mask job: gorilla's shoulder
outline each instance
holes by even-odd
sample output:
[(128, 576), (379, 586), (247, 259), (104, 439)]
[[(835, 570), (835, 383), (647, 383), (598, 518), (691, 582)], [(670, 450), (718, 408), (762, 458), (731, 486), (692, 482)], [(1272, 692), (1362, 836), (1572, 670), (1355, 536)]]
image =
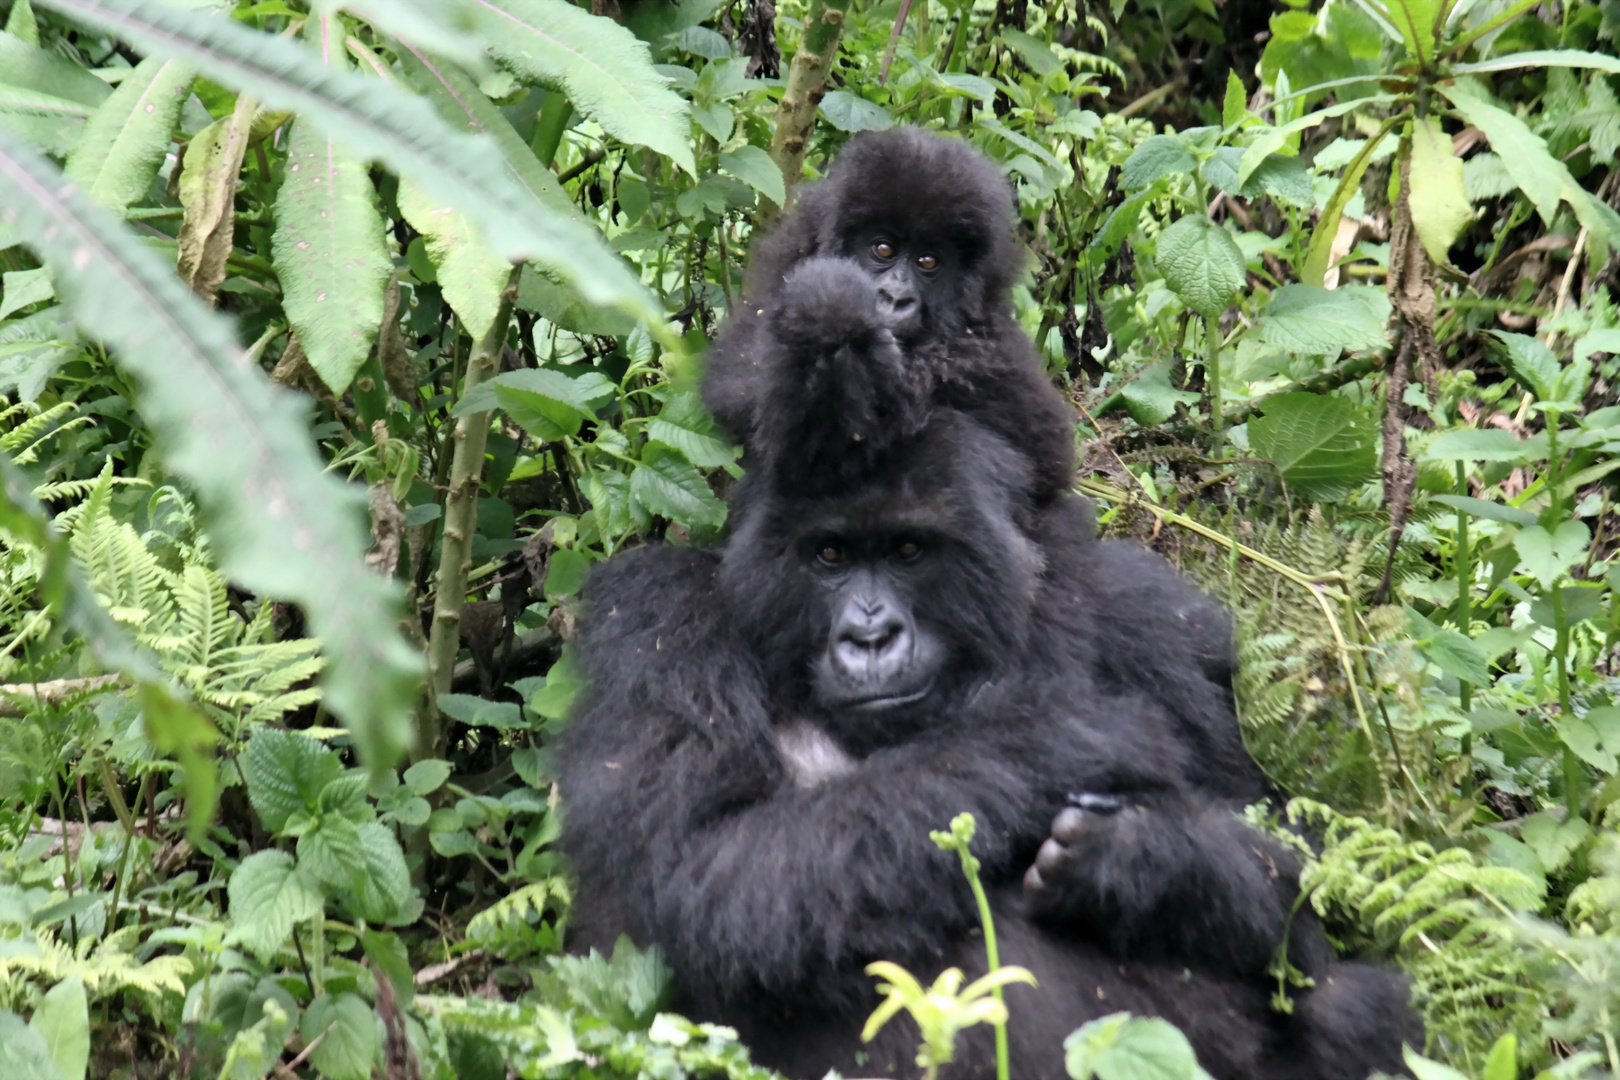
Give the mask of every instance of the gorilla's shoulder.
[(659, 544), (622, 552), (592, 567), (580, 596), (585, 605), (584, 636), (586, 647), (601, 639), (656, 638), (674, 633), (688, 637), (696, 628), (693, 624), (717, 609), (719, 555), (714, 551)]

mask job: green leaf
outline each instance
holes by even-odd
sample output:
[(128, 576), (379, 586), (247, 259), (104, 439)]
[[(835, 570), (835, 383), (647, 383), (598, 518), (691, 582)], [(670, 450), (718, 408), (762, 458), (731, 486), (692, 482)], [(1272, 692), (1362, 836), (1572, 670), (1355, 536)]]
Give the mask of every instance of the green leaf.
[(1343, 101), (1300, 117), (1282, 125), (1260, 129), (1254, 140), (1246, 149), (1239, 172), (1239, 185), (1246, 184), (1249, 178), (1267, 158), (1285, 146), (1294, 135), (1358, 108), (1382, 104), (1392, 100), (1390, 95), (1380, 94), (1369, 97)]
[(656, 446), (649, 446), (630, 476), (630, 490), (633, 497), (650, 512), (682, 525), (717, 527), (725, 520), (726, 505), (715, 497), (704, 477), (678, 453)]
[(1277, 464), (1285, 482), (1304, 498), (1320, 501), (1337, 499), (1375, 474), (1377, 455), (1376, 432), (1361, 407), (1346, 399), (1305, 393), (1285, 393), (1266, 398), (1264, 415), (1248, 422), (1249, 439), (1255, 453)]
[(592, 506), (600, 528), (605, 536), (618, 537), (640, 526), (636, 516), (638, 504), (631, 498), (629, 478), (622, 472), (609, 469), (598, 469), (586, 473), (582, 480), (582, 488)]
[(1438, 118), (1428, 117), (1413, 122), (1409, 203), (1413, 224), (1431, 260), (1438, 265), (1447, 264), (1450, 246), (1473, 217), (1464, 179), (1463, 163), (1454, 153), (1452, 139), (1443, 132)]
[(648, 46), (627, 29), (602, 16), (595, 16), (563, 0), (486, 0), (478, 14), (483, 40), (497, 58), (517, 73), (547, 86), (560, 87), (577, 109), (620, 140), (653, 148), (695, 176), (687, 104), (654, 69)]
[(1234, 70), (1229, 70), (1223, 102), (1222, 117), (1222, 125), (1226, 128), (1233, 128), (1250, 115), (1248, 109), (1248, 95), (1241, 80)]
[(1406, 607), (1406, 615), (1413, 637), (1417, 640), (1424, 655), (1444, 672), (1479, 687), (1490, 686), (1491, 680), (1486, 657), (1474, 642), (1460, 631), (1436, 625), (1412, 607)]
[(1291, 352), (1335, 356), (1342, 350), (1378, 350), (1386, 347), (1385, 325), (1389, 316), (1390, 304), (1384, 292), (1364, 286), (1350, 286), (1329, 290), (1296, 283), (1285, 286), (1275, 292), (1261, 315), (1261, 342), (1271, 347)]
[(299, 836), (296, 848), (300, 870), (330, 891), (356, 888), (361, 882), (364, 871), (362, 850), (358, 828), (353, 822), (339, 815), (323, 813), (316, 827)]
[[(1536, 854), (1548, 874), (1556, 873), (1591, 835), (1591, 828), (1584, 819), (1578, 817), (1561, 821), (1543, 810), (1522, 821), (1521, 838)], [(1612, 773), (1618, 764), (1613, 754), (1607, 754), (1606, 765), (1597, 765), (1607, 773)], [(1578, 721), (1578, 718), (1566, 717), (1565, 722)]]
[(1483, 73), (1526, 67), (1563, 67), (1595, 69), (1612, 74), (1620, 74), (1620, 58), (1613, 56), (1584, 51), (1559, 49), (1555, 50), (1527, 50), (1477, 62), (1454, 65), (1451, 70), (1456, 75)]
[(230, 930), (226, 942), (242, 944), (267, 963), (282, 945), (296, 923), (312, 918), (322, 910), (322, 895), (298, 873), (292, 855), (280, 850), (267, 850), (248, 855), (232, 873), (227, 888)]
[(547, 599), (555, 600), (576, 594), (583, 583), (591, 564), (589, 558), (580, 551), (565, 548), (552, 551), (543, 588), (543, 594)]
[(713, 434), (714, 425), (694, 393), (671, 396), (659, 414), (648, 426), (649, 440), (678, 451), (691, 463), (700, 468), (722, 468), (736, 463), (739, 450)]
[(1192, 172), (1197, 166), (1197, 160), (1181, 137), (1174, 135), (1153, 135), (1137, 145), (1123, 166), (1120, 178), (1121, 187), (1127, 191), (1134, 191), (1164, 177)]
[[(309, 124), (295, 123), (288, 141), (286, 172), (276, 201), (276, 227), (273, 237), (273, 262), (282, 287), (284, 308), (314, 370), (335, 394), (343, 395), (368, 355), (384, 314), (384, 296), (392, 268), (384, 237), (384, 223), (375, 205), (375, 193), (364, 163), (348, 154), (330, 138)], [(400, 203), (405, 204), (405, 184), (401, 185)]]
[(478, 63), (483, 57), (482, 47), (476, 36), (476, 0), (341, 0), (316, 0), (313, 7), (324, 14), (346, 9), (364, 18), (372, 27), (411, 42), (431, 42), (435, 53), (461, 63)]
[(1498, 1038), (1492, 1047), (1481, 1075), (1483, 1080), (1517, 1080), (1518, 1073), (1517, 1062), (1517, 1043), (1515, 1034), (1509, 1033)]
[(566, 720), (573, 701), (585, 689), (585, 681), (578, 671), (571, 648), (565, 647), (560, 657), (547, 673), (543, 687), (531, 696), (527, 706), (540, 716), (554, 720)]
[(255, 728), (245, 751), (239, 758), (251, 803), (267, 832), (279, 834), (294, 813), (318, 809), (321, 790), (342, 773), (342, 763), (335, 754), (316, 740), (302, 733), (261, 726)]
[(611, 398), (617, 390), (600, 372), (589, 368), (576, 376), (551, 368), (537, 368), (505, 373), (482, 383), (460, 401), (451, 414), (460, 417), (499, 408), (505, 409), (515, 422), (529, 429), (539, 437), (552, 441), (577, 433), (583, 420), (594, 415), (597, 405)]
[(1472, 497), (1447, 494), (1431, 496), (1429, 500), (1451, 506), (1472, 516), (1517, 525), (1534, 525), (1537, 519), (1535, 515), (1519, 508)]
[(414, 920), (421, 909), (400, 844), (392, 831), (383, 824), (372, 822), (358, 826), (358, 831), (363, 863), (359, 887), (345, 892), (342, 898), (343, 905), (355, 915), (370, 922), (395, 924)]
[(66, 161), (65, 174), (101, 205), (121, 217), (131, 204), (145, 198), (171, 144), (171, 137), (194, 77), (189, 67), (178, 60), (149, 57), (138, 65), (89, 119), (85, 131)]
[(1163, 423), (1173, 415), (1178, 404), (1196, 405), (1201, 397), (1195, 392), (1176, 389), (1169, 380), (1169, 364), (1161, 361), (1146, 366), (1116, 394), (1112, 395), (1098, 406), (1098, 415), (1123, 407), (1137, 424), (1151, 426)]
[(44, 1037), (15, 1014), (0, 1008), (0, 1075), (10, 1080), (67, 1080), (59, 1070)]
[[(147, 52), (179, 57), (218, 82), (259, 97), (268, 107), (290, 110), (325, 129), (355, 155), (379, 161), (420, 184), (432, 200), (452, 206), (472, 219), (498, 254), (513, 261), (540, 260), (594, 302), (618, 306), (663, 333), (664, 313), (636, 277), (611, 254), (598, 231), (571, 216), (535, 214), (531, 199), (511, 183), (500, 154), (488, 140), (457, 132), (442, 120), (429, 103), (385, 81), (326, 69), (310, 51), (272, 34), (255, 32), (230, 19), (218, 19), (156, 0), (43, 0), (43, 5), (99, 27)], [(591, 18), (559, 0), (551, 0), (560, 8)], [(326, 590), (326, 595), (348, 595), (345, 591)]]
[(505, 729), (522, 726), (522, 716), (519, 706), (511, 702), (496, 702), (473, 695), (447, 693), (438, 696), (436, 700), (441, 711), (452, 719), (465, 724)]
[(0, 129), (9, 130), (21, 139), (47, 153), (60, 156), (69, 153), (81, 138), (93, 108), (66, 99), (0, 83)]
[(1560, 524), (1555, 532), (1550, 533), (1540, 525), (1529, 526), (1520, 530), (1514, 539), (1514, 546), (1520, 557), (1520, 565), (1545, 588), (1549, 589), (1577, 562), (1583, 558), (1591, 538), (1590, 529), (1580, 520), (1569, 520)]
[(329, 1080), (366, 1080), (370, 1077), (376, 1050), (376, 1017), (370, 1006), (356, 994), (346, 992), (336, 996), (322, 995), (314, 999), (305, 1010), (300, 1026), (300, 1035), (306, 1045), (325, 1035), (310, 1056), (311, 1063)]
[(720, 155), (719, 165), (721, 170), (743, 181), (780, 207), (786, 199), (783, 177), (780, 169), (765, 150), (750, 144)]
[(108, 84), (86, 68), (69, 61), (54, 51), (40, 48), (9, 34), (0, 34), (0, 73), (4, 73), (3, 84), (78, 103), (91, 109), (98, 107), (113, 91)]
[(851, 133), (866, 130), (882, 130), (893, 126), (894, 122), (882, 106), (844, 90), (834, 90), (827, 93), (820, 103), (820, 115), (837, 130)]
[(18, 271), (9, 271), (0, 276), (0, 292), (4, 293), (0, 300), (0, 320), (4, 320), (18, 310), (55, 297), (55, 290), (48, 271), (43, 268)]
[(1073, 1080), (1193, 1080), (1209, 1080), (1198, 1064), (1193, 1050), (1183, 1034), (1169, 1022), (1158, 1018), (1135, 1018), (1126, 1013), (1118, 1013), (1085, 1023), (1064, 1040), (1066, 1069)]
[(1531, 336), (1501, 331), (1489, 331), (1504, 345), (1510, 368), (1516, 379), (1540, 401), (1551, 401), (1558, 399), (1557, 385), (1562, 366), (1556, 356), (1539, 340)]
[(1409, 1046), (1403, 1046), (1404, 1061), (1416, 1080), (1470, 1080), (1465, 1074), (1451, 1067), (1424, 1057)]
[(1200, 214), (1189, 214), (1180, 218), (1161, 233), (1157, 241), (1155, 263), (1172, 290), (1195, 311), (1212, 318), (1224, 311), (1245, 282), (1245, 257), (1229, 233)]
[(1494, 461), (1518, 464), (1526, 464), (1545, 458), (1548, 448), (1545, 436), (1540, 435), (1524, 440), (1517, 439), (1511, 432), (1495, 428), (1481, 429), (1462, 428), (1443, 431), (1429, 442), (1421, 455), (1425, 460), (1448, 461)]
[(1277, 200), (1302, 208), (1313, 208), (1315, 204), (1314, 184), (1309, 167), (1299, 158), (1275, 154), (1261, 162), (1250, 174), (1240, 192), (1247, 198), (1263, 192)]
[(208, 310), (145, 243), (131, 235), (32, 152), (0, 133), (0, 199), (19, 232), (52, 269), (58, 293), (81, 327), (92, 328), (141, 383), (140, 409), (169, 467), (190, 481), (209, 519), (211, 537), (224, 571), (243, 587), (261, 595), (295, 600), (303, 607), (327, 654), (324, 703), (346, 722), (367, 762), (381, 761), (404, 746), (422, 659), (395, 631), (396, 587), (366, 569), (361, 556), (369, 544), (362, 523), (363, 491), (327, 474), (308, 435), (303, 400), (274, 386), (254, 365), (244, 364), (230, 324)]
[(445, 299), (475, 341), (487, 334), (494, 322), (511, 267), (492, 252), (467, 218), (449, 206), (435, 205), (423, 190), (410, 180), (401, 178), (398, 201), (403, 216), (423, 235)]
[[(1374, 137), (1364, 140), (1359, 149), (1347, 164), (1344, 172), (1313, 228), (1307, 255), (1300, 273), (1301, 283), (1313, 287), (1320, 287), (1324, 284), (1340, 222), (1345, 208), (1360, 189), (1361, 180), (1367, 168), (1377, 154), (1385, 133), (1392, 130), (1396, 120), (1391, 117)], [(1316, 160), (1320, 166), (1323, 156), (1319, 154)]]
[(407, 768), (402, 777), (404, 784), (414, 795), (423, 796), (438, 790), (450, 777), (452, 768), (449, 762), (438, 759), (425, 759), (414, 764)]
[(1398, 28), (1406, 45), (1408, 53), (1426, 66), (1434, 60), (1435, 46), (1439, 28), (1437, 24), (1441, 11), (1441, 0), (1387, 0), (1387, 16)]
[(63, 1080), (85, 1080), (90, 1052), (90, 1030), (86, 995), (82, 977), (74, 973), (45, 993), (30, 1022), (30, 1026), (42, 1036)]
[[(535, 263), (530, 263), (521, 277), (516, 305), (519, 309), (540, 315), (564, 330), (580, 335), (603, 336), (623, 336), (632, 332), (636, 325), (632, 319), (617, 309), (590, 304), (569, 287), (550, 280), (550, 273)], [(625, 234), (620, 234), (615, 243), (623, 240)]]

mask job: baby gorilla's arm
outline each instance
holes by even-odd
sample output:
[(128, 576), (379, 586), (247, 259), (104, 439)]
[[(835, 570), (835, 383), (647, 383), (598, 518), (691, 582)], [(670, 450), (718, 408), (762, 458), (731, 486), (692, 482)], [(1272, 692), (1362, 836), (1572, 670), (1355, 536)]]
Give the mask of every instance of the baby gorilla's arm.
[(1302, 912), (1289, 919), (1298, 891), (1297, 864), (1283, 847), (1243, 823), (1224, 805), (1186, 799), (1138, 808), (1115, 796), (1085, 794), (1071, 797), (1072, 805), (1060, 812), (1025, 879), (1025, 898), (1035, 919), (1080, 928), (1123, 958), (1165, 960), (1226, 974), (1253, 976), (1265, 973), (1278, 944), (1289, 936), (1291, 962), (1308, 974), (1325, 966), (1331, 955), (1313, 919)]

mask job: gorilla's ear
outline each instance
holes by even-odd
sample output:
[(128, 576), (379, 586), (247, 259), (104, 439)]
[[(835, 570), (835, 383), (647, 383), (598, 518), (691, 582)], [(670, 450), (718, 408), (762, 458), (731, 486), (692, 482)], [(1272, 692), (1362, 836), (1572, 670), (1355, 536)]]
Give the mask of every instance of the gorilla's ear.
[(789, 274), (766, 316), (771, 331), (765, 364), (766, 389), (758, 427), (765, 457), (780, 483), (803, 490), (848, 482), (869, 470), (897, 441), (914, 436), (928, 418), (928, 385), (905, 362), (895, 341), (878, 316), (876, 285), (854, 261), (840, 258), (807, 259)]

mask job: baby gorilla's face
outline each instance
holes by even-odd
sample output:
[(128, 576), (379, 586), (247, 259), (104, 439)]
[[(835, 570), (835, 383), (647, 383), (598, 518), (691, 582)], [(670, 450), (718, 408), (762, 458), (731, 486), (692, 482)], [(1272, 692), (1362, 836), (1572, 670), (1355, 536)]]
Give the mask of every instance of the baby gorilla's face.
[(858, 230), (846, 238), (844, 254), (856, 261), (877, 285), (879, 316), (899, 340), (912, 340), (933, 332), (941, 311), (947, 310), (961, 275), (961, 263), (951, 245), (936, 237), (910, 235), (899, 229), (871, 227)]
[(918, 616), (916, 597), (926, 594), (940, 555), (940, 542), (920, 532), (884, 531), (854, 535), (827, 533), (807, 536), (800, 550), (801, 564), (822, 590), (828, 622), (823, 648), (812, 660), (812, 687), (816, 703), (830, 712), (875, 715), (900, 710), (926, 699), (937, 684), (948, 650), (933, 628)]

